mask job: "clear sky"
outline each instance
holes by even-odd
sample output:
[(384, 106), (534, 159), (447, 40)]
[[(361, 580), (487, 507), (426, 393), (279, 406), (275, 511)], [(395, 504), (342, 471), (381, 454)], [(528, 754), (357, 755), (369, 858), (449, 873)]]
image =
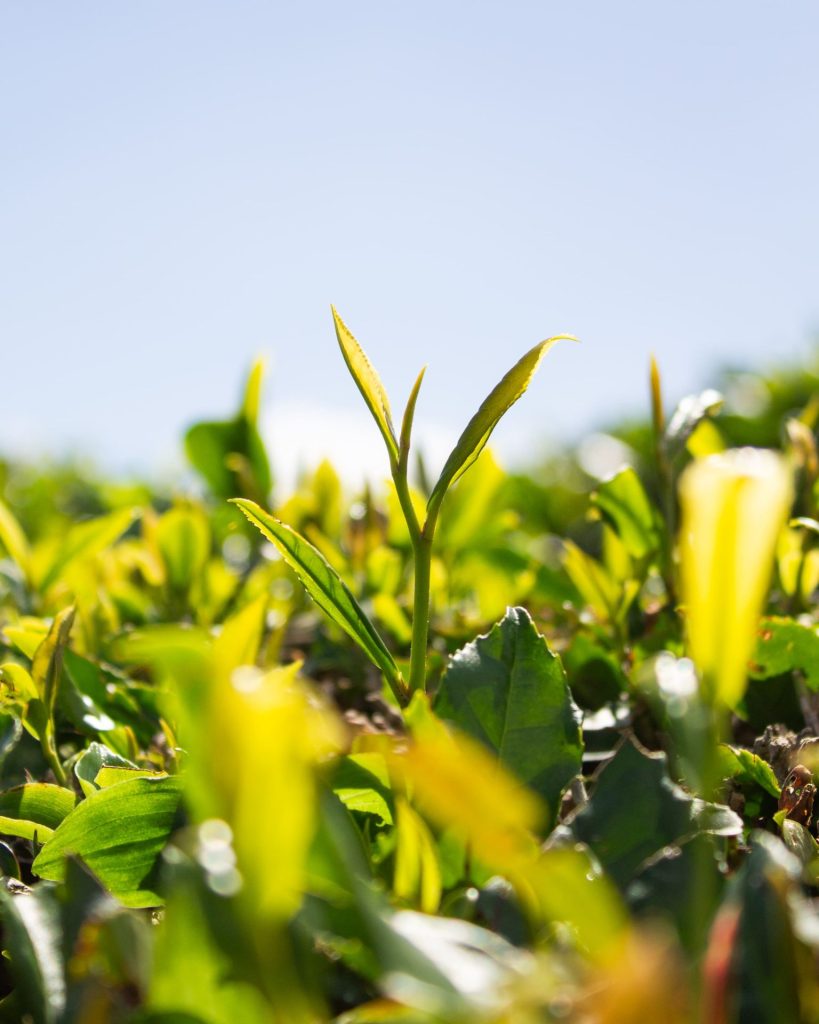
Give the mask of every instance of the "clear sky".
[(673, 396), (709, 382), (713, 366), (728, 360), (756, 365), (805, 352), (819, 317), (819, 8), (814, 0), (554, 2), (273, 2), (269, 0), (0, 0), (0, 339), (2, 359), (0, 446), (9, 451), (82, 449), (117, 467), (167, 465), (184, 425), (197, 416), (229, 411), (253, 354), (270, 356), (268, 402), (274, 462), (313, 457), (327, 436), (329, 451), (344, 443), (361, 452), (374, 430), (337, 353), (328, 309), (333, 301), (376, 363), (399, 409), (420, 365), (431, 364), (417, 413), (435, 436), (456, 435), (487, 390), (521, 353), (545, 335), (570, 330), (584, 341), (552, 350), (530, 391), (497, 434), (502, 453), (519, 454), (546, 437), (570, 437), (620, 412), (644, 408), (647, 358), (655, 350)]

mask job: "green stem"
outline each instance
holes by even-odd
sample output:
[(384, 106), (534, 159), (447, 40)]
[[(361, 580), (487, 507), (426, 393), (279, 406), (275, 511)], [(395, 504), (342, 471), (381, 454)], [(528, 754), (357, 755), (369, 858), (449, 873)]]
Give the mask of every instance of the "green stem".
[(428, 641), (430, 606), (430, 583), (432, 544), (432, 537), (426, 537), (422, 532), (413, 542), (415, 568), (412, 634), (409, 688), (411, 694), (419, 691), (424, 692), (426, 687), (426, 657)]
[(45, 759), (52, 771), (59, 785), (68, 788), (67, 777), (56, 750), (51, 733), (42, 737), (41, 744), (41, 748)]

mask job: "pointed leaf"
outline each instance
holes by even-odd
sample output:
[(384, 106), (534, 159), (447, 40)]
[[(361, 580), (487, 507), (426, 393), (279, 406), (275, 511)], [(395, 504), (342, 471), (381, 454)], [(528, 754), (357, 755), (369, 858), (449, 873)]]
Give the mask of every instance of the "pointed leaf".
[(178, 776), (154, 780), (143, 778), (133, 779), (99, 791), (84, 800), (67, 816), (35, 860), (31, 870), (41, 878), (61, 880), (65, 873), (65, 859), (68, 854), (78, 855), (111, 893), (128, 907), (147, 907), (160, 905), (162, 901), (156, 892), (156, 872), (158, 859), (175, 825), (182, 789)]
[(693, 799), (669, 778), (665, 754), (645, 754), (631, 741), (623, 743), (612, 759), (599, 771), (590, 800), (567, 823), (570, 834), (590, 847), (604, 868), (618, 885), (625, 887), (646, 862), (665, 847), (703, 833), (722, 835), (742, 833), (742, 819), (728, 808)]
[(79, 558), (93, 556), (113, 544), (131, 525), (139, 514), (139, 509), (121, 509), (107, 515), (74, 525), (69, 531), (55, 555), (43, 572), (37, 582), (40, 589), (45, 591), (58, 580), (69, 565)]
[(252, 502), (245, 499), (233, 499), (233, 503), (237, 505), (245, 515), (277, 548), (286, 562), (296, 573), (310, 595), (323, 611), (355, 641), (381, 671), (399, 698), (405, 699), (406, 688), (392, 656), (375, 628), (358, 604), (347, 586), (318, 550), (300, 535)]
[(0, 793), (0, 834), (17, 837), (42, 844), (50, 839), (54, 831), (75, 806), (76, 799), (73, 793), (64, 787), (40, 783), (30, 783)]
[(4, 946), (9, 952), (13, 972), (20, 992), (22, 1008), (26, 1011), (24, 1019), (40, 1024), (54, 1024), (63, 1019), (66, 1001), (65, 969), (61, 951), (62, 937), (59, 906), (51, 887), (38, 887), (30, 892), (17, 895), (0, 892), (4, 938)]
[(426, 370), (426, 366), (420, 370), (409, 396), (403, 417), (402, 422), (399, 447), (400, 451), (400, 457), (406, 462), (410, 447), (412, 429), (417, 399)]
[(4, 502), (0, 501), (0, 543), (12, 560), (17, 564), (24, 576), (28, 578), (30, 567), (30, 548), (24, 532), (18, 521), (9, 508)]
[(375, 420), (387, 446), (392, 461), (398, 460), (398, 444), (392, 422), (391, 412), (386, 391), (377, 373), (359, 344), (341, 319), (334, 307), (331, 307), (337, 337), (344, 359), (351, 374)]
[(633, 467), (625, 466), (600, 485), (592, 497), (593, 504), (616, 532), (631, 556), (638, 559), (655, 552), (660, 546), (659, 518), (647, 495), (640, 478)]
[(487, 746), (511, 772), (537, 792), (547, 802), (550, 827), (556, 819), (562, 793), (581, 768), (583, 748), (579, 712), (572, 699), (561, 662), (538, 632), (529, 614), (522, 608), (513, 608), (488, 634), (467, 645), (453, 657), (444, 675), (435, 705), (436, 713)]
[(559, 335), (540, 342), (528, 351), (507, 373), (486, 398), (468, 424), (447, 460), (428, 502), (428, 510), (436, 510), (450, 485), (472, 465), (485, 445), (498, 422), (513, 404), (523, 395), (542, 358), (555, 342), (562, 339), (577, 340), (568, 335)]
[(53, 711), (61, 676), (63, 655), (75, 617), (75, 608), (71, 605), (57, 614), (44, 640), (39, 644), (33, 658), (30, 674), (50, 716)]

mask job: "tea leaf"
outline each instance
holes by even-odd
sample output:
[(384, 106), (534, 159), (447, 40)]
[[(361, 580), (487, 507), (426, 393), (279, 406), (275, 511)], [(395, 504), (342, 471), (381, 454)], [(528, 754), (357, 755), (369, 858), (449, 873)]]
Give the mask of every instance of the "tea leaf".
[(430, 496), (427, 507), (429, 513), (435, 514), (447, 490), (474, 462), (486, 444), (497, 423), (509, 409), (524, 393), (543, 356), (559, 340), (577, 340), (569, 335), (558, 335), (541, 342), (531, 348), (507, 373), (486, 398), (468, 424), (448, 458)]
[(101, 517), (80, 523), (71, 528), (54, 556), (40, 573), (36, 581), (39, 588), (44, 592), (57, 581), (69, 566), (78, 559), (91, 557), (113, 544), (131, 525), (139, 515), (139, 509), (122, 509)]
[(562, 793), (581, 767), (583, 747), (579, 712), (572, 699), (560, 660), (549, 648), (545, 638), (538, 633), (529, 614), (522, 608), (514, 608), (486, 635), (465, 646), (452, 659), (443, 678), (435, 706), (436, 713), (488, 747), (508, 769), (541, 796), (549, 808), (548, 828), (555, 822)]
[(754, 653), (748, 670), (753, 677), (763, 679), (798, 669), (808, 689), (814, 692), (819, 691), (819, 634), (813, 626), (805, 625), (792, 619), (768, 617), (760, 621)]
[(417, 377), (409, 396), (402, 421), (399, 450), (400, 454), (400, 459), (406, 462), (409, 452), (416, 404), (421, 385), (427, 368), (423, 367)]
[(30, 571), (30, 560), (31, 554), (29, 544), (24, 532), (18, 521), (6, 504), (0, 500), (0, 543), (11, 559), (15, 562), (22, 572), (27, 579)]
[[(386, 391), (377, 373), (359, 344), (341, 319), (334, 307), (331, 307), (338, 342), (348, 369), (373, 416), (386, 444), (392, 463), (398, 460), (399, 448), (392, 422), (391, 412)], [(420, 377), (413, 392), (417, 395), (417, 389), (420, 385)]]
[(660, 540), (658, 517), (634, 468), (630, 466), (625, 466), (600, 485), (592, 497), (593, 504), (612, 526), (632, 557), (642, 558), (653, 553), (659, 548)]
[(49, 715), (53, 712), (58, 690), (62, 668), (63, 654), (75, 618), (75, 608), (71, 606), (58, 613), (44, 640), (38, 646), (32, 661), (31, 676)]
[(780, 788), (770, 764), (747, 749), (721, 744), (718, 751), (721, 778), (730, 778), (739, 784), (754, 783), (776, 798), (780, 796)]
[(382, 672), (397, 696), (403, 700), (406, 696), (406, 688), (397, 666), (376, 629), (360, 607), (347, 586), (319, 551), (303, 537), (252, 502), (245, 499), (232, 499), (244, 514), (277, 548), (286, 562), (296, 573), (308, 592), (322, 610), (354, 640)]
[(624, 887), (650, 858), (665, 847), (703, 832), (722, 834), (741, 834), (743, 821), (728, 808), (693, 799), (669, 778), (665, 754), (645, 754), (632, 742), (624, 742), (611, 761), (599, 771), (591, 798), (567, 823), (571, 836), (589, 846), (607, 872), (618, 885)]
[(249, 373), (241, 406), (235, 418), (222, 421), (205, 421), (194, 424), (185, 434), (185, 448), (189, 461), (201, 475), (215, 496), (226, 499), (238, 493), (260, 500), (266, 500), (272, 487), (272, 475), (265, 447), (257, 426), (264, 366), (263, 361), (257, 359)]
[(55, 1024), (63, 1019), (66, 1002), (66, 984), (62, 951), (62, 933), (59, 906), (54, 894), (49, 888), (40, 888), (16, 896), (0, 891), (0, 903), (4, 935), (4, 945), (10, 954), (12, 971), (24, 1000), (25, 1008), (34, 1024)]
[(69, 853), (79, 856), (111, 893), (127, 906), (136, 908), (158, 906), (163, 902), (156, 890), (155, 874), (160, 853), (167, 843), (175, 823), (182, 792), (180, 778), (168, 777), (156, 780), (141, 778), (129, 780), (106, 789), (101, 789), (84, 800), (67, 816), (35, 860), (31, 870), (41, 878), (61, 880), (65, 873), (65, 858)]
[(76, 803), (75, 795), (64, 787), (41, 783), (29, 783), (0, 793), (0, 834), (17, 837), (42, 844), (49, 840), (60, 823), (73, 809)]

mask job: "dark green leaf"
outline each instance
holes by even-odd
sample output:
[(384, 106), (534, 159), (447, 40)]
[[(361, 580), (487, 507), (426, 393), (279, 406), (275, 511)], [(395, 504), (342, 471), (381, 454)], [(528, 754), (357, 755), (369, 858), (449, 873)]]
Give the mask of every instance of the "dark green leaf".
[(675, 845), (704, 831), (720, 835), (736, 835), (742, 832), (742, 820), (728, 808), (693, 799), (669, 778), (665, 754), (647, 754), (628, 741), (619, 748), (613, 759), (598, 772), (590, 800), (567, 823), (571, 836), (588, 845), (617, 884), (624, 887), (650, 859), (665, 847)]
[(738, 910), (739, 917), (730, 968), (728, 1000), (730, 1021), (752, 1021), (756, 1024), (782, 1024), (786, 1021), (803, 1021), (806, 1007), (801, 1005), (796, 942), (793, 931), (788, 892), (793, 889), (793, 899), (799, 898), (795, 890), (799, 862), (787, 854), (777, 839), (764, 833), (755, 833), (751, 851), (742, 868), (729, 897), (730, 904)]
[(65, 819), (35, 860), (33, 870), (39, 877), (58, 880), (64, 876), (66, 854), (75, 854), (81, 858), (112, 894), (127, 906), (136, 907), (156, 906), (163, 902), (154, 889), (157, 860), (175, 825), (181, 796), (181, 783), (177, 776), (158, 780), (133, 779), (94, 793), (80, 804)]
[(250, 372), (241, 409), (235, 418), (229, 420), (201, 422), (191, 426), (185, 436), (185, 449), (190, 462), (205, 480), (215, 497), (227, 499), (239, 493), (263, 501), (267, 499), (272, 485), (270, 466), (265, 447), (257, 428), (257, 423), (263, 366), (261, 362), (256, 362)]
[(245, 499), (232, 499), (244, 514), (277, 548), (286, 562), (296, 573), (310, 595), (324, 612), (358, 644), (376, 666), (381, 669), (392, 688), (401, 699), (406, 698), (406, 688), (396, 664), (378, 632), (358, 604), (347, 586), (321, 553), (308, 541), (255, 504)]
[(35, 1024), (58, 1024), (66, 1004), (66, 988), (63, 962), (61, 952), (61, 933), (58, 907), (52, 887), (38, 886), (30, 892), (16, 895), (0, 891), (0, 904), (4, 929), (4, 944), (11, 957), (12, 971), (16, 979), (22, 1006)]
[(626, 888), (626, 897), (630, 907), (638, 916), (654, 921), (659, 917), (665, 918), (673, 924), (687, 952), (699, 957), (706, 944), (711, 923), (724, 888), (724, 879), (719, 867), (716, 845), (710, 836), (700, 835), (681, 846), (665, 847), (634, 879)]
[(435, 705), (436, 713), (486, 745), (515, 775), (541, 795), (548, 805), (551, 824), (556, 820), (562, 793), (581, 767), (583, 747), (579, 712), (572, 700), (560, 659), (551, 652), (545, 639), (539, 634), (525, 609), (514, 608), (486, 635), (467, 645), (453, 657), (444, 675)]

